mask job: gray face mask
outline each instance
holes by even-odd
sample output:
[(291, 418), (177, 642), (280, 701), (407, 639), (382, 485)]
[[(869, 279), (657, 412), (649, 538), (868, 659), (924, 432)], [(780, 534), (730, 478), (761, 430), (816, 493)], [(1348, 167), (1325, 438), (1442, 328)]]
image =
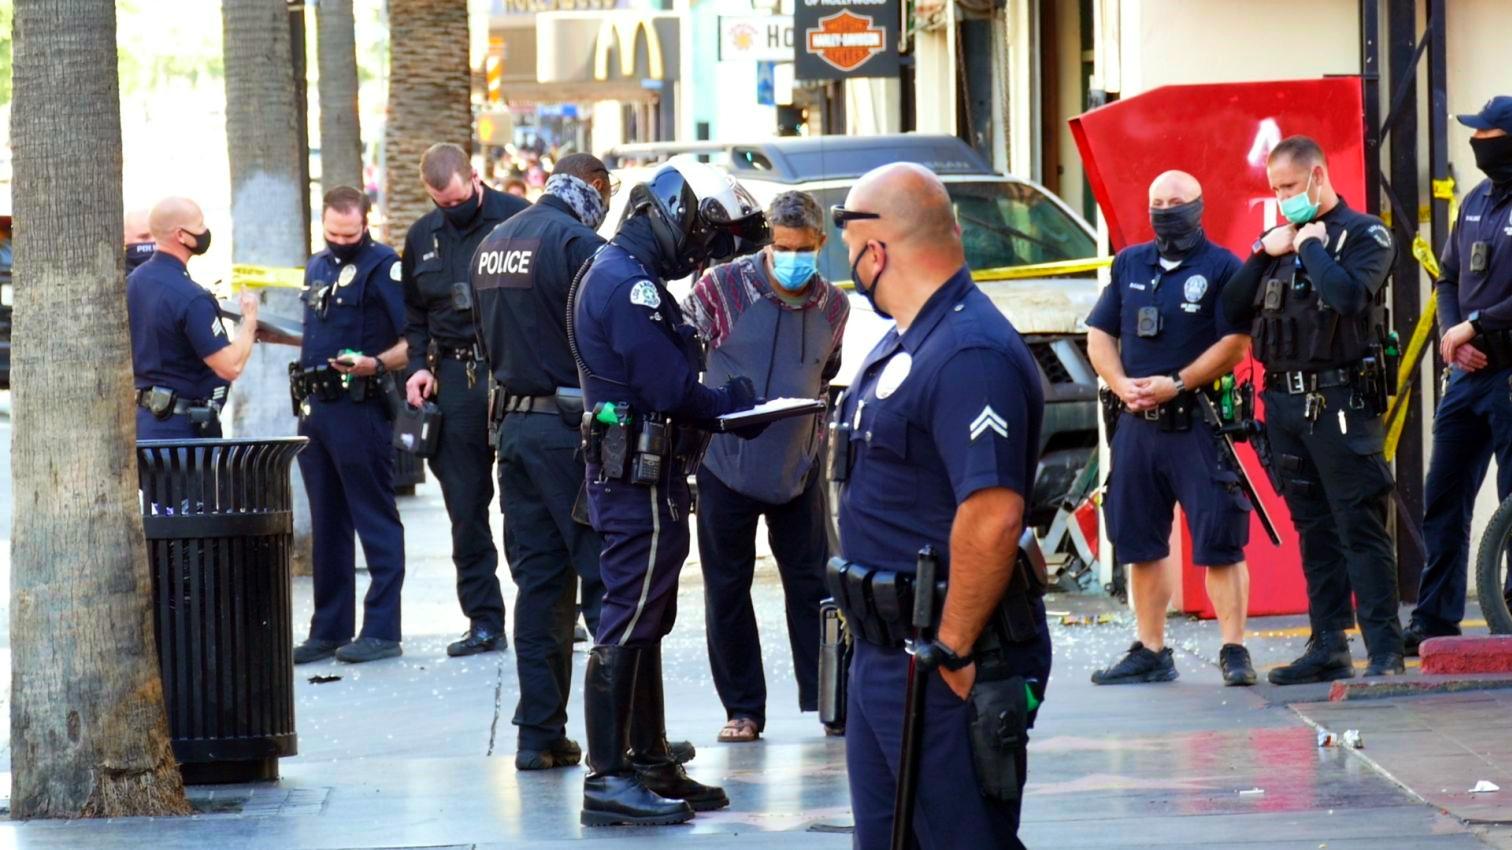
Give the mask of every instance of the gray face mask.
[(600, 193), (586, 182), (575, 176), (564, 174), (555, 174), (546, 182), (545, 193), (556, 197), (569, 205), (580, 220), (590, 229), (597, 230), (607, 216), (607, 208)]

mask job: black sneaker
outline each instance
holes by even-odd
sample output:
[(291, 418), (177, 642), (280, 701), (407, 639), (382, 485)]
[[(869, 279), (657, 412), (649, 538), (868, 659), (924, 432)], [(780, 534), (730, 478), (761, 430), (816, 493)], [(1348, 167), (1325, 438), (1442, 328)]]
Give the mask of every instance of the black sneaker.
[(1404, 658), (1401, 654), (1387, 652), (1372, 657), (1364, 673), (1365, 677), (1379, 677), (1404, 675), (1406, 671)]
[(363, 637), (336, 650), (334, 654), (337, 660), (353, 664), (369, 662), (403, 655), (400, 642), (368, 637)]
[(310, 638), (294, 648), (293, 653), (294, 664), (300, 665), (322, 660), (333, 657), (338, 649), (344, 646), (343, 642), (322, 640)]
[(1312, 634), (1302, 656), (1287, 665), (1271, 670), (1267, 679), (1273, 684), (1282, 686), (1333, 681), (1354, 677), (1354, 670), (1347, 639), (1342, 630)]
[(1172, 650), (1167, 646), (1157, 653), (1148, 649), (1140, 642), (1136, 641), (1131, 646), (1126, 655), (1112, 667), (1094, 672), (1091, 677), (1092, 683), (1102, 685), (1167, 682), (1176, 680), (1179, 674), (1175, 667)]
[(1220, 648), (1220, 667), (1226, 686), (1250, 686), (1256, 684), (1257, 676), (1248, 651), (1243, 645), (1225, 644)]
[(473, 628), (464, 634), (461, 640), (451, 643), (446, 650), (449, 657), (463, 657), (488, 652), (507, 649), (507, 639), (501, 634), (497, 634), (484, 630)]
[(1403, 630), (1404, 652), (1405, 657), (1418, 657), (1421, 643), (1432, 638), (1448, 636), (1458, 636), (1462, 633), (1457, 628), (1452, 631), (1434, 631), (1419, 622), (1413, 621)]
[(515, 762), (517, 769), (522, 771), (543, 770), (577, 765), (581, 762), (582, 752), (578, 744), (573, 740), (563, 737), (553, 742), (547, 750), (530, 750), (522, 749), (517, 752)]

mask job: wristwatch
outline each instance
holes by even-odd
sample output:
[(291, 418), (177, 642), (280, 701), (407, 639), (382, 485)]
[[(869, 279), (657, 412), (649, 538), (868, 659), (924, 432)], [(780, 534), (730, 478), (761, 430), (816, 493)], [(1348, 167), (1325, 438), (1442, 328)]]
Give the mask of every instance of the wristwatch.
[(1265, 247), (1263, 237), (1262, 237), (1255, 240), (1251, 247), (1252, 254), (1259, 254), (1265, 252)]
[(1184, 392), (1187, 388), (1179, 372), (1175, 373), (1172, 373), (1170, 377), (1174, 384), (1175, 390), (1178, 394)]
[(928, 660), (939, 667), (952, 672), (958, 671), (972, 664), (974, 659), (970, 653), (964, 656), (960, 655), (936, 638), (925, 650), (928, 654)]
[(1475, 310), (1470, 313), (1467, 320), (1477, 337), (1483, 335), (1484, 329), (1481, 320), (1481, 310)]
[(373, 359), (375, 360), (375, 367), (374, 376), (380, 376), (386, 373), (388, 370), (381, 358), (375, 356)]

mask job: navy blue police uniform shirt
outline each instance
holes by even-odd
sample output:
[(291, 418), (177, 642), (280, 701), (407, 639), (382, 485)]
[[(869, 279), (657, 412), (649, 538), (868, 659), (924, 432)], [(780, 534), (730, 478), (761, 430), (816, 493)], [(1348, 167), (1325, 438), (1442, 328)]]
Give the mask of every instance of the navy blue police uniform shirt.
[[(1488, 330), (1512, 329), (1512, 186), (1498, 191), (1490, 180), (1485, 180), (1463, 199), (1455, 227), (1443, 256), (1441, 278), (1437, 286), (1441, 328), (1448, 328), (1465, 321), (1472, 312), (1479, 311), (1481, 324)], [(1472, 271), (1472, 246), (1478, 242), (1487, 243), (1486, 267), (1481, 271)]]
[(230, 345), (230, 339), (221, 319), (217, 303), (209, 292), (191, 279), (183, 262), (164, 252), (157, 252), (127, 277), (127, 302), (132, 344), (134, 384), (137, 389), (157, 386), (173, 389), (183, 400), (209, 399), (214, 391), (230, 384), (217, 376), (203, 360)]
[(369, 240), (351, 263), (343, 263), (327, 250), (313, 256), (306, 268), (304, 330), (300, 362), (306, 369), (325, 365), (342, 351), (349, 349), (374, 357), (394, 346), (405, 328), (405, 306), (402, 271), (397, 253), (391, 247)]
[(855, 460), (841, 499), (840, 518), (841, 549), (845, 558), (874, 568), (913, 573), (920, 548), (932, 544), (948, 571), (948, 543), (958, 505), (980, 489), (1003, 487), (1030, 498), (1038, 462), (1043, 402), (1041, 379), (1033, 357), (1015, 328), (973, 281), (965, 267), (930, 297), (906, 333), (891, 329), (867, 357), (842, 404), (840, 415), (851, 423)]
[[(1127, 377), (1137, 378), (1172, 374), (1189, 365), (1222, 337), (1249, 331), (1230, 321), (1221, 308), (1220, 291), (1243, 264), (1233, 253), (1206, 239), (1174, 269), (1165, 269), (1154, 241), (1130, 246), (1115, 256), (1110, 279), (1086, 323), (1120, 340), (1121, 360)], [(1137, 332), (1139, 309), (1150, 306), (1158, 307), (1163, 322), (1159, 335), (1153, 338), (1140, 337)]]
[(699, 380), (699, 363), (693, 329), (686, 324), (677, 301), (648, 273), (649, 259), (641, 259), (613, 241), (598, 253), (579, 285), (574, 312), (574, 330), (579, 354), (592, 374), (584, 376), (584, 401), (591, 406), (600, 402), (627, 403), (638, 413), (658, 412), (688, 419), (711, 419), (730, 411), (729, 393), (703, 386)]
[(511, 395), (548, 396), (561, 387), (577, 387), (580, 383), (563, 324), (571, 281), (605, 241), (580, 221), (567, 203), (552, 195), (544, 195), (531, 207), (497, 226), (481, 243), (473, 259), (471, 281), (475, 296), (478, 337), (496, 379)]

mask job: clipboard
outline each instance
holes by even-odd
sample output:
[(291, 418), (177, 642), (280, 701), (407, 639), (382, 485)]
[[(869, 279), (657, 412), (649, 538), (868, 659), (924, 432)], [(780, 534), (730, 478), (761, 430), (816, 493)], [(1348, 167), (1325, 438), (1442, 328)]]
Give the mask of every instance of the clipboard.
[[(302, 344), (303, 328), (303, 321), (264, 313), (260, 311), (258, 317), (258, 330), (271, 337), (270, 341), (296, 345)], [(219, 302), (219, 312), (222, 317), (239, 321), (242, 317), (239, 305), (234, 301), (227, 300)]]
[(762, 425), (784, 419), (821, 414), (828, 408), (824, 401), (811, 398), (781, 398), (767, 401), (750, 409), (723, 415), (714, 420), (712, 430), (719, 432), (729, 432), (749, 427)]

